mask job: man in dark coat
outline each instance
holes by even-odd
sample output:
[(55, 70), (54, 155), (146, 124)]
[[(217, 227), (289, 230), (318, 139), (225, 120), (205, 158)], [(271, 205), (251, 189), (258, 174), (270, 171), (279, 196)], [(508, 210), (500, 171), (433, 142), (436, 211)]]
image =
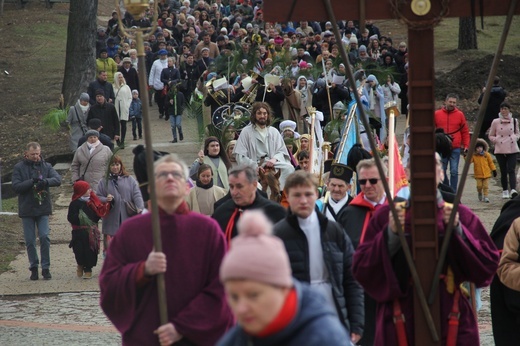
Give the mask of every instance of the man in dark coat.
[(261, 209), (273, 224), (285, 218), (287, 214), (286, 210), (280, 205), (269, 200), (261, 196), (257, 190), (258, 182), (258, 178), (255, 169), (249, 166), (240, 165), (228, 171), (229, 181), (229, 188), (232, 200), (228, 200), (217, 208), (212, 216), (219, 224), (222, 230), (225, 234), (229, 244), (230, 240), (237, 235), (236, 223), (240, 217), (242, 210)]
[(318, 196), (316, 184), (311, 173), (300, 170), (287, 177), (285, 189), (290, 208), (290, 214), (283, 220), (277, 223), (274, 228), (274, 234), (282, 239), (288, 253), (293, 275), (298, 280), (309, 283), (312, 289), (322, 293), (326, 298), (331, 307), (335, 309), (342, 323), (350, 333), (351, 340), (355, 345), (363, 335), (364, 315), (364, 306), (363, 291), (352, 275), (352, 258), (354, 251), (351, 241), (343, 229), (338, 223), (329, 220), (315, 208), (315, 203)]
[[(511, 345), (511, 340), (516, 340), (520, 339), (520, 317), (516, 311), (507, 304), (505, 297), (511, 291), (500, 280), (496, 274), (490, 286), (490, 298), (492, 325), (494, 341), (496, 346), (504, 346)], [(520, 197), (516, 197), (504, 203), (501, 212), (494, 225), (490, 235), (499, 251), (504, 248), (504, 239), (514, 220), (520, 217)]]
[[(214, 345), (234, 323), (233, 318), (225, 299), (224, 289), (219, 280), (219, 268), (226, 251), (226, 242), (215, 221), (200, 214), (189, 211), (185, 198), (189, 190), (186, 179), (188, 170), (184, 163), (174, 155), (166, 155), (155, 164), (155, 175), (157, 204), (160, 209), (161, 236), (163, 240), (163, 252), (156, 252), (153, 245), (151, 213), (131, 218), (124, 222), (112, 240), (99, 278), (100, 286), (100, 305), (107, 316), (122, 335), (122, 344), (127, 345), (172, 345)], [(167, 323), (161, 325), (157, 292), (156, 274), (164, 274), (167, 302)]]
[[(507, 94), (505, 90), (499, 84), (501, 79), (496, 75), (490, 93), (488, 104), (486, 109), (483, 123), (479, 133), (479, 138), (487, 139), (486, 132), (490, 128), (492, 121), (498, 117), (500, 111), (500, 107), (501, 103), (505, 100)], [(481, 104), (485, 91), (485, 87), (484, 87), (477, 103)]]
[(14, 167), (12, 177), (12, 185), (13, 189), (18, 195), (18, 215), (22, 220), (25, 243), (30, 264), (29, 268), (31, 272), (30, 280), (38, 280), (38, 267), (40, 263), (36, 248), (36, 227), (38, 230), (38, 235), (40, 242), (40, 249), (42, 273), (43, 278), (47, 280), (52, 278), (49, 270), (50, 262), (49, 215), (52, 214), (52, 206), (49, 187), (55, 187), (61, 185), (61, 177), (52, 167), (52, 165), (44, 161), (41, 156), (41, 148), (39, 144), (35, 142), (27, 143), (24, 160), (18, 163)]
[(140, 91), (139, 86), (139, 79), (137, 70), (132, 66), (132, 62), (130, 57), (125, 57), (122, 62), (122, 67), (121, 67), (117, 70), (122, 73), (127, 85), (129, 86), (131, 90), (135, 90)]
[(118, 116), (114, 105), (110, 103), (106, 102), (103, 89), (98, 89), (95, 93), (96, 103), (91, 107), (87, 117), (87, 123), (92, 119), (96, 118), (101, 120), (102, 127), (102, 132), (113, 140), (117, 141), (120, 136), (120, 124)]
[(351, 187), (350, 183), (353, 175), (353, 171), (349, 166), (339, 163), (333, 163), (329, 172), (329, 177), (326, 183), (327, 185), (327, 192), (330, 193), (330, 197), (326, 202), (324, 197), (320, 199), (317, 204), (320, 211), (331, 221), (337, 221), (339, 213), (346, 209), (353, 199), (348, 193)]
[(96, 101), (96, 91), (102, 90), (104, 97), (107, 102), (112, 103), (115, 99), (115, 95), (112, 84), (107, 81), (108, 76), (106, 71), (100, 71), (98, 74), (98, 78), (94, 81), (89, 84), (87, 91), (90, 97), (89, 101), (91, 105), (94, 105)]

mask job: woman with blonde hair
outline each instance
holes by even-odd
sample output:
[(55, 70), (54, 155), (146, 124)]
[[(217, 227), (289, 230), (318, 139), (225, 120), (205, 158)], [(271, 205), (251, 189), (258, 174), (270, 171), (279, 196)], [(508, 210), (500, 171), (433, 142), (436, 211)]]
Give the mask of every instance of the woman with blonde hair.
[(124, 145), (126, 134), (126, 125), (129, 118), (129, 111), (132, 100), (132, 93), (130, 87), (126, 83), (125, 79), (121, 72), (117, 72), (114, 76), (114, 92), (115, 96), (114, 105), (120, 121), (120, 137), (118, 145), (123, 150), (125, 145)]

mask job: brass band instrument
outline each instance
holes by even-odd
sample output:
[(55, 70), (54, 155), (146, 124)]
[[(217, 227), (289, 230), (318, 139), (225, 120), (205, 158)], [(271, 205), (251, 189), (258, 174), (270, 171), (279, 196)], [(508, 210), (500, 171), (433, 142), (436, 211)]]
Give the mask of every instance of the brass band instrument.
[(324, 182), (323, 183), (324, 167), (325, 161), (327, 161), (329, 153), (331, 150), (331, 143), (327, 141), (324, 141), (322, 147), (323, 155), (320, 167), (319, 182), (319, 186), (323, 186)]
[(215, 101), (218, 105), (220, 107), (224, 105), (225, 103), (220, 100), (227, 99), (227, 97), (226, 93), (222, 90), (215, 91), (213, 87), (213, 83), (216, 79), (216, 77), (214, 77), (207, 82), (206, 82), (205, 86), (207, 90), (208, 95), (210, 95)]

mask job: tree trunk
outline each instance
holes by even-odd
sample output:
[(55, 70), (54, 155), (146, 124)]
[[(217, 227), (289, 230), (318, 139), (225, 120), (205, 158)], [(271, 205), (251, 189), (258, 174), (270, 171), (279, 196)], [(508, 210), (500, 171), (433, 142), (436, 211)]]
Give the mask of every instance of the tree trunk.
[(459, 20), (459, 32), (458, 49), (461, 50), (478, 49), (477, 41), (476, 28), (475, 18), (467, 17), (460, 17)]
[(86, 92), (89, 83), (95, 79), (96, 73), (96, 59), (95, 55), (96, 49), (97, 18), (98, 0), (70, 0), (70, 8), (67, 32), (67, 39), (66, 56), (64, 76), (62, 88), (65, 109), (72, 105), (74, 105), (82, 92)]

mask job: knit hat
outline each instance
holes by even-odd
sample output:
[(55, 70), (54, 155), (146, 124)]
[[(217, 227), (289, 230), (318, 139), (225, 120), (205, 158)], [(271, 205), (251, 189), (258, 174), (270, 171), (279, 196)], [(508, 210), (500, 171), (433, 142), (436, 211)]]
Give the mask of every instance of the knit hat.
[(272, 235), (272, 225), (263, 212), (259, 210), (244, 211), (238, 222), (237, 227), (239, 235), (232, 240), (230, 249), (223, 260), (220, 269), (220, 278), (221, 282), (234, 279), (247, 279), (267, 284), (283, 287), (292, 287), (293, 283), (291, 275), (291, 268), (286, 250), (282, 241), (278, 238)]
[(158, 51), (158, 55), (166, 55), (169, 53), (164, 49), (162, 49)]
[(96, 118), (93, 118), (89, 120), (87, 126), (91, 129), (97, 130), (98, 129), (102, 126), (102, 123), (100, 119)]
[(358, 44), (358, 41), (356, 36), (352, 35), (350, 38), (349, 43), (351, 44), (356, 43), (354, 44)]
[(362, 52), (366, 52), (367, 50), (366, 46), (365, 45), (361, 45), (359, 48), (359, 51)]
[(79, 99), (80, 101), (84, 101), (88, 102), (90, 99), (89, 95), (87, 94), (89, 93), (81, 93)]
[(131, 63), (132, 61), (130, 57), (125, 57), (124, 59), (123, 57), (122, 63)]
[(88, 138), (92, 136), (93, 136), (99, 137), (99, 132), (97, 130), (91, 129), (89, 130), (85, 133), (86, 138)]
[(79, 180), (75, 182), (73, 186), (73, 192), (72, 201), (74, 201), (83, 196), (87, 192), (90, 187), (89, 183), (87, 181), (83, 181)]
[(102, 95), (104, 96), (105, 94), (103, 89), (98, 89), (95, 91), (95, 95), (97, 95), (95, 96)]
[(271, 285), (282, 287), (292, 287), (291, 267), (284, 244), (281, 239), (276, 237), (271, 234), (273, 226), (262, 211), (258, 210), (250, 210), (243, 213), (237, 223), (238, 235), (231, 242), (231, 248), (222, 261), (220, 268), (220, 281), (224, 282), (228, 280), (239, 279), (247, 279)]

